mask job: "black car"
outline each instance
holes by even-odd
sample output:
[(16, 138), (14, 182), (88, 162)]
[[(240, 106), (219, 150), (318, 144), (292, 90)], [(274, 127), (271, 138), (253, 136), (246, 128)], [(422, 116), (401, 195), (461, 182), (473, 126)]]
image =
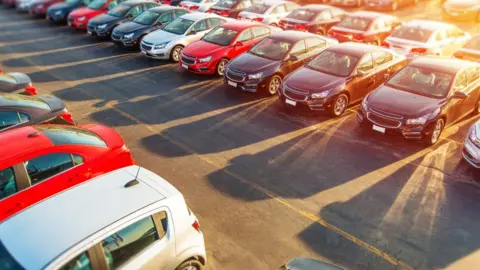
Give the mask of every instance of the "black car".
[(46, 18), (56, 23), (65, 22), (66, 22), (69, 13), (74, 10), (81, 7), (86, 6), (92, 1), (88, 0), (67, 0), (66, 2), (60, 3), (55, 4), (49, 7), (47, 11)]
[(474, 36), (471, 40), (467, 42), (463, 48), (454, 53), (454, 57), (460, 59), (468, 60), (473, 61), (480, 62), (480, 35), (476, 35), (478, 36)]
[(15, 94), (0, 94), (0, 132), (18, 127), (35, 124), (46, 123), (66, 124), (75, 125), (71, 115), (66, 108), (62, 100), (52, 95), (46, 95), (30, 96)]
[(166, 24), (183, 15), (190, 12), (184, 8), (168, 6), (168, 5), (161, 6), (152, 8), (144, 12), (138, 16), (131, 22), (127, 22), (118, 26), (112, 31), (111, 38), (115, 44), (126, 47), (138, 47), (140, 44), (144, 36), (151, 32), (161, 28), (166, 25)]
[(221, 16), (225, 17), (236, 18), (238, 17), (239, 13), (245, 10), (250, 7), (253, 3), (253, 1), (251, 0), (221, 0), (206, 11), (209, 13), (214, 13)]
[(261, 41), (247, 52), (233, 59), (227, 66), (227, 71), (224, 76), (224, 82), (228, 85), (244, 91), (255, 92), (265, 89), (265, 93), (272, 95), (276, 94), (282, 83), (283, 78), (296, 69), (301, 66), (307, 61), (331, 45), (339, 43), (336, 40), (312, 34), (307, 32), (291, 31), (281, 31), (273, 34)]
[(87, 33), (93, 36), (106, 37), (110, 37), (112, 30), (119, 25), (124, 22), (132, 20), (144, 11), (159, 5), (155, 3), (147, 1), (140, 1), (132, 0), (130, 1), (126, 1), (115, 7), (106, 13), (95, 17), (88, 22), (87, 29)]
[(0, 74), (0, 92), (7, 93), (11, 93), (15, 92), (20, 91), (25, 94), (36, 95), (36, 90), (33, 86), (30, 78), (28, 75), (21, 73), (9, 73), (5, 74)]

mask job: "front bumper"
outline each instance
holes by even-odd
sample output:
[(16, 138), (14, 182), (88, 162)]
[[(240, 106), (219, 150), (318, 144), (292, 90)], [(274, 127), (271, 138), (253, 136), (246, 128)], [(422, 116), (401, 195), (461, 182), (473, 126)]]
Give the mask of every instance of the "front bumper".
[(55, 22), (66, 21), (67, 16), (68, 14), (62, 12), (57, 14), (57, 11), (53, 11), (47, 10), (46, 15), (46, 19)]
[(247, 80), (239, 81), (233, 80), (228, 77), (228, 70), (227, 72), (223, 78), (225, 84), (232, 88), (234, 88), (242, 91), (254, 93), (265, 87), (266, 87), (266, 83), (268, 82), (268, 78), (263, 78), (256, 80)]
[(155, 45), (151, 44), (147, 44), (142, 43), (140, 46), (141, 53), (147, 57), (154, 59), (164, 60), (168, 60), (170, 58), (171, 46), (167, 46), (162, 49), (153, 49)]
[(467, 137), (464, 144), (463, 153), (462, 153), (465, 160), (474, 167), (478, 169), (480, 169), (480, 148), (470, 141), (471, 140)]
[(181, 58), (179, 62), (180, 67), (190, 72), (197, 74), (206, 75), (210, 75), (215, 74), (216, 70), (216, 66), (218, 61), (212, 60), (206, 63), (200, 63), (195, 59), (189, 59), (187, 58), (182, 54)]
[(87, 25), (87, 32), (89, 35), (103, 37), (109, 37), (112, 29), (112, 27), (108, 27), (101, 29), (100, 29), (95, 25)]
[(29, 10), (29, 13), (34, 16), (45, 16), (47, 11), (47, 7), (45, 6), (40, 7), (36, 6), (35, 6), (33, 7)]
[(138, 39), (135, 37), (134, 37), (130, 39), (125, 39), (123, 38), (123, 34), (119, 35), (114, 33), (111, 34), (111, 39), (114, 44), (119, 46), (128, 47), (133, 47), (137, 45)]
[(328, 110), (331, 108), (333, 101), (333, 97), (329, 97), (320, 99), (312, 99), (308, 96), (311, 94), (305, 92), (301, 92), (297, 90), (294, 90), (289, 87), (288, 88), (279, 90), (278, 93), (280, 99), (284, 105), (290, 108), (297, 109), (301, 111), (323, 111)]
[(86, 18), (84, 21), (79, 21), (75, 19), (71, 18), (68, 18), (67, 20), (68, 26), (70, 26), (79, 30), (85, 30), (87, 29), (87, 25), (88, 21)]

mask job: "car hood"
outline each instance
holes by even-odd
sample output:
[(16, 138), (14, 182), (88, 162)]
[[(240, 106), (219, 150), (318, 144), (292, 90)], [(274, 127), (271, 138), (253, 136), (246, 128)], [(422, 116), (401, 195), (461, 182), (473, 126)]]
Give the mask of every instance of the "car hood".
[(110, 23), (121, 20), (124, 18), (122, 17), (118, 17), (106, 14), (102, 14), (98, 16), (97, 16), (89, 21), (89, 23), (98, 25), (101, 24)]
[(435, 110), (436, 108), (440, 106), (444, 99), (438, 99), (424, 96), (396, 89), (385, 85), (382, 85), (374, 91), (368, 96), (367, 103), (370, 108), (374, 108), (388, 113), (402, 115), (409, 117), (420, 117)]
[(170, 42), (181, 37), (183, 37), (183, 35), (179, 35), (161, 30), (157, 30), (145, 36), (144, 41), (147, 42), (155, 44), (159, 44), (163, 43)]
[(51, 109), (52, 113), (53, 112), (59, 111), (65, 109), (65, 105), (63, 101), (57, 97), (52, 95), (48, 95), (48, 94), (46, 95), (42, 95), (36, 96), (40, 99), (48, 104)]
[(247, 52), (242, 54), (234, 59), (229, 63), (229, 67), (238, 70), (249, 73), (254, 73), (262, 71), (271, 67), (279, 64), (279, 61), (276, 61), (264, 58), (251, 54)]
[(295, 71), (286, 79), (285, 84), (290, 87), (299, 89), (306, 90), (313, 93), (316, 92), (320, 92), (331, 89), (346, 82), (346, 78), (332, 75), (313, 70), (305, 67), (301, 67)]
[(145, 30), (150, 28), (153, 27), (149, 25), (145, 25), (134, 22), (127, 22), (121, 24), (115, 28), (115, 32), (120, 33), (128, 33), (140, 30)]
[(446, 4), (447, 7), (464, 8), (466, 9), (479, 5), (478, 1), (476, 0), (448, 0)]
[(183, 49), (183, 52), (187, 53), (187, 54), (196, 56), (200, 58), (203, 57), (211, 55), (219, 51), (223, 50), (227, 50), (230, 48), (227, 46), (222, 46), (211, 43), (201, 40), (192, 43), (188, 46)]
[(70, 13), (70, 16), (76, 18), (84, 16), (91, 16), (96, 14), (100, 14), (104, 12), (100, 10), (93, 10), (87, 7), (83, 7), (75, 10)]

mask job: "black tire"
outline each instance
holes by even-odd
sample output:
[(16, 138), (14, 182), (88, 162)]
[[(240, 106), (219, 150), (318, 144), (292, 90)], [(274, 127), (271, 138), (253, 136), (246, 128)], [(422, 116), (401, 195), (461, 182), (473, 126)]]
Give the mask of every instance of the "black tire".
[(181, 53), (182, 49), (183, 51), (183, 46), (179, 45), (176, 45), (172, 50), (170, 54), (170, 60), (173, 62), (179, 62)]
[(425, 141), (427, 145), (431, 146), (437, 143), (440, 137), (445, 125), (444, 119), (440, 118), (433, 124), (432, 130), (429, 135), (425, 138)]
[(225, 71), (227, 65), (229, 61), (227, 61), (229, 60), (224, 58), (219, 61), (216, 67), (216, 75), (222, 77)]
[(276, 74), (269, 79), (269, 80), (266, 91), (266, 94), (270, 96), (276, 95), (282, 84), (282, 77)]
[(175, 270), (184, 270), (191, 269), (192, 267), (197, 270), (202, 270), (203, 268), (203, 266), (200, 261), (199, 261), (195, 259), (192, 259), (188, 260), (179, 265)]
[(349, 100), (347, 95), (345, 94), (339, 94), (333, 101), (330, 110), (330, 114), (335, 117), (338, 117), (342, 115), (345, 111), (348, 106)]
[(137, 48), (140, 50), (141, 44), (143, 40), (146, 35), (143, 35), (138, 38)]

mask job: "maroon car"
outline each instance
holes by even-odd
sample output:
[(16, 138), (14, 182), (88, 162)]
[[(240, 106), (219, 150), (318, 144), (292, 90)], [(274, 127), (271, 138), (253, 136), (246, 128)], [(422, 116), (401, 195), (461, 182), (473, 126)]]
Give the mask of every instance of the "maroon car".
[(396, 17), (382, 13), (366, 11), (359, 11), (347, 15), (336, 25), (331, 28), (328, 32), (328, 35), (335, 38), (340, 42), (354, 41), (355, 42), (368, 43), (377, 45), (381, 45), (385, 38), (387, 38), (397, 27), (401, 25), (400, 21)]
[(63, 0), (36, 0), (31, 6), (29, 10), (29, 12), (31, 15), (38, 16), (45, 16), (49, 7), (57, 3), (63, 2)]
[(323, 51), (305, 65), (291, 73), (284, 81), (283, 88), (280, 94), (281, 101), (286, 107), (295, 108), (301, 108), (309, 110), (327, 111), (333, 116), (341, 116), (350, 104), (360, 102), (366, 95), (384, 82), (388, 77), (406, 64), (406, 58), (390, 50), (377, 46), (352, 42), (335, 45)]

